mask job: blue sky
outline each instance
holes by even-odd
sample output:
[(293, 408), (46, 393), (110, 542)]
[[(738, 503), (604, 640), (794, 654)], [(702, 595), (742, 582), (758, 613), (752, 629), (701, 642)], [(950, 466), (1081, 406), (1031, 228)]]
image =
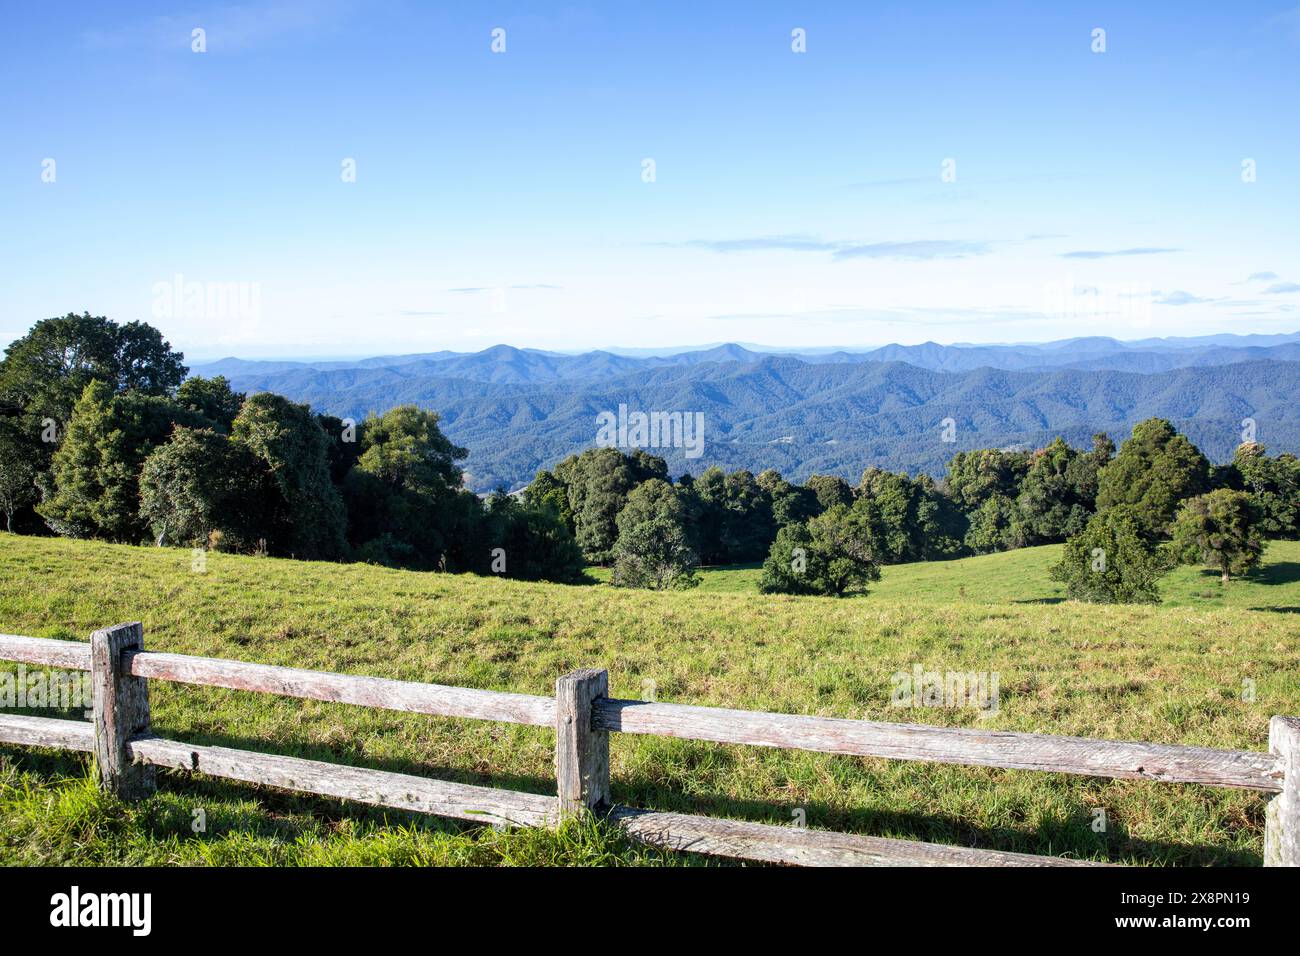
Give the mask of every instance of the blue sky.
[[(271, 0), (237, 5), (11, 4), (0, 40), (0, 258), (0, 341), (9, 342), (38, 319), (75, 310), (154, 322), (188, 356), (313, 356), (477, 349), (499, 342), (542, 348), (649, 347), (735, 341), (802, 347), (933, 341), (1037, 341), (1090, 333), (1129, 337), (1300, 329), (1300, 5), (1290, 2), (1127, 4), (696, 3), (472, 4)], [(806, 31), (806, 53), (791, 50), (794, 29)], [(205, 30), (206, 53), (192, 50), (194, 28)], [(505, 52), (491, 50), (496, 28), (504, 30)], [(344, 182), (344, 161), (355, 161), (355, 182)]]

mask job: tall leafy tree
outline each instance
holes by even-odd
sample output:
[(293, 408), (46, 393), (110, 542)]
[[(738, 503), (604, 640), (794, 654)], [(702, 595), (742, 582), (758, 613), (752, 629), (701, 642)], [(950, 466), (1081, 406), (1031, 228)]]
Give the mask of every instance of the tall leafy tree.
[(541, 470), (524, 492), (526, 502), (533, 507), (552, 506), (572, 533), (575, 529), (573, 516), (566, 486), (554, 472), (547, 470)]
[(804, 487), (813, 493), (817, 501), (819, 513), (837, 505), (850, 506), (853, 502), (853, 489), (844, 478), (836, 475), (824, 475), (814, 474), (804, 483)]
[(512, 578), (570, 583), (583, 580), (585, 563), (581, 552), (552, 502), (546, 501), (536, 504), (520, 500), (498, 491), (489, 498), (484, 519), (487, 525), (486, 538), (491, 558), (488, 570)]
[[(156, 328), (137, 322), (120, 325), (104, 317), (70, 314), (37, 322), (26, 335), (10, 343), (0, 364), (0, 417), (18, 456), (36, 471), (36, 478), (44, 487), (52, 484), (51, 468), (53, 455), (66, 432), (74, 408), (92, 381), (101, 382), (113, 395), (130, 391), (160, 397), (171, 395), (185, 375), (181, 354), (172, 351)], [(26, 504), (15, 513), (15, 522), (28, 530), (37, 530), (41, 520)]]
[(1031, 457), (1028, 452), (993, 449), (978, 449), (956, 453), (948, 462), (945, 483), (949, 495), (967, 511), (974, 511), (995, 495), (1014, 500), (1018, 496), (1021, 483), (1031, 464)]
[(1026, 531), (1015, 501), (999, 493), (988, 498), (969, 515), (969, 522), (964, 541), (967, 548), (978, 555), (1023, 547), (1026, 542)]
[(412, 405), (403, 405), (391, 409), (382, 415), (371, 415), (362, 425), (362, 450), (357, 465), (396, 488), (442, 492), (458, 489), (463, 482), (463, 473), (458, 463), (467, 457), (469, 451), (455, 445), (441, 432), (439, 415)]
[(1260, 534), (1270, 538), (1295, 538), (1300, 536), (1300, 459), (1288, 452), (1274, 457), (1266, 456), (1264, 445), (1248, 441), (1237, 448), (1234, 458), (1233, 465), (1239, 477), (1240, 487), (1251, 495), (1258, 509)]
[(961, 514), (951, 501), (940, 492), (927, 475), (914, 479), (905, 474), (889, 472), (873, 467), (865, 470), (857, 491), (858, 507), (869, 509), (873, 526), (879, 528), (881, 548), (876, 557), (883, 563), (892, 564), (952, 556), (958, 552), (965, 529)]
[(688, 520), (688, 510), (678, 490), (664, 479), (651, 478), (632, 489), (616, 519), (616, 526), (620, 534), (630, 528), (658, 517), (664, 517), (684, 527)]
[(115, 395), (107, 384), (92, 379), (74, 408), (63, 441), (53, 458), (50, 476), (42, 476), (43, 494), (37, 510), (55, 532), (72, 537), (94, 537), (133, 544), (147, 537), (148, 527), (139, 514), (139, 478), (142, 464), (152, 450), (169, 439), (174, 424), (197, 425), (203, 421), (166, 397), (130, 391)]
[(577, 542), (590, 562), (604, 564), (610, 560), (618, 532), (616, 520), (633, 488), (639, 483), (652, 477), (666, 477), (666, 465), (659, 467), (663, 460), (639, 450), (635, 456), (627, 456), (615, 448), (594, 448), (562, 461), (554, 470), (555, 476), (565, 484)]
[(1209, 483), (1209, 463), (1203, 454), (1167, 420), (1152, 418), (1136, 425), (1130, 438), (1123, 443), (1117, 456), (1100, 472), (1097, 504), (1099, 511), (1127, 505), (1142, 534), (1150, 540), (1166, 535), (1181, 500), (1204, 493)]
[(1221, 572), (1221, 583), (1227, 584), (1232, 574), (1240, 575), (1258, 565), (1266, 546), (1259, 532), (1259, 508), (1249, 494), (1229, 489), (1221, 489), (1187, 500), (1181, 507), (1175, 520), (1171, 547), (1175, 555), (1185, 563), (1200, 563)]
[(1078, 452), (1059, 437), (1048, 446), (1035, 452), (1032, 457), (1032, 463), (1021, 484), (1020, 493), (1016, 500), (1016, 520), (1025, 544), (1030, 545), (1062, 541), (1083, 529), (1093, 509), (1097, 469), (1089, 456)]
[(880, 578), (878, 529), (872, 527), (869, 509), (836, 505), (805, 523), (788, 524), (778, 532), (762, 570), (759, 587), (763, 593), (777, 593), (840, 596), (853, 592), (865, 593), (867, 584)]
[(701, 549), (701, 558), (704, 564), (746, 563), (762, 560), (776, 532), (771, 498), (750, 471), (741, 470), (727, 474), (715, 466), (702, 473), (693, 484), (696, 518), (695, 524)]
[(228, 434), (246, 396), (231, 389), (229, 382), (223, 375), (210, 378), (195, 376), (185, 379), (176, 391), (177, 403), (211, 422), (214, 429)]
[(214, 430), (177, 427), (169, 441), (155, 449), (143, 463), (140, 481), (140, 516), (151, 528), (157, 545), (169, 544), (207, 546), (226, 519), (225, 509), (232, 492), (228, 462), (228, 438)]
[(257, 463), (262, 477), (253, 490), (270, 498), (261, 503), (262, 512), (273, 516), (265, 536), (271, 551), (308, 559), (336, 559), (344, 554), (345, 513), (343, 503), (330, 478), (328, 453), (329, 439), (308, 407), (271, 393), (260, 393), (247, 398), (231, 427), (231, 440), (247, 453), (246, 460)]
[(91, 380), (102, 382), (112, 393), (135, 391), (160, 397), (174, 393), (186, 373), (182, 354), (174, 352), (156, 328), (140, 322), (118, 324), (106, 318), (72, 314), (37, 322), (27, 334), (7, 346), (0, 368), (0, 399), (7, 407), (20, 409), (29, 414), (49, 416), (65, 422)]
[(438, 414), (412, 406), (400, 406), (380, 415), (371, 415), (361, 426), (360, 454), (345, 481), (349, 521), (349, 539), (365, 559), (389, 564), (456, 570), (486, 570), (488, 547), (483, 538), (482, 511), (475, 496), (462, 489), (462, 472), (458, 463), (467, 456), (466, 450), (453, 444), (441, 431)]
[(756, 481), (770, 499), (774, 526), (778, 528), (790, 524), (805, 521), (824, 510), (821, 506), (814, 490), (807, 487), (793, 484), (785, 479), (775, 469), (767, 469), (758, 474)]

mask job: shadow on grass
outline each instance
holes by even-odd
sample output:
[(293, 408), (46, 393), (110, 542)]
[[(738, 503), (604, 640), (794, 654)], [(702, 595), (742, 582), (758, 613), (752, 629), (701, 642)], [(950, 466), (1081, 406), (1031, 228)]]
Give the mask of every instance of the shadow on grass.
[[(805, 800), (799, 804), (810, 828), (1009, 852), (1060, 856), (1105, 861), (1132, 861), (1155, 865), (1212, 866), (1259, 866), (1260, 856), (1244, 851), (1134, 838), (1119, 821), (1111, 822), (1108, 833), (1093, 833), (1091, 811), (1081, 803), (1068, 818), (1045, 821), (1035, 831), (976, 826), (951, 814), (902, 812), (840, 806)], [(291, 842), (309, 828), (291, 818), (306, 817), (327, 828), (345, 820), (380, 826), (400, 826), (454, 835), (478, 829), (480, 824), (177, 771), (159, 769), (160, 794), (229, 804), (210, 813), (205, 834), (192, 835), (190, 810), (171, 801), (154, 799), (144, 805), (136, 823), (156, 838), (212, 839), (234, 833)], [(649, 778), (613, 779), (614, 799), (629, 806), (778, 825), (791, 825), (793, 805), (700, 792), (683, 793)], [(505, 774), (480, 774), (415, 762), (367, 758), (356, 748), (296, 746), (287, 755), (385, 771), (549, 795), (556, 791), (553, 778)], [(88, 755), (0, 747), (19, 768), (45, 776), (77, 777), (90, 771)], [(196, 735), (188, 742), (264, 752), (264, 742), (225, 735)]]
[[(1300, 562), (1285, 562), (1280, 562), (1265, 564), (1251, 572), (1246, 578), (1252, 583), (1267, 585), (1276, 585), (1300, 582)], [(1201, 573), (1206, 576), (1217, 579), (1219, 577), (1218, 572), (1210, 570)]]
[[(1081, 804), (1068, 818), (1045, 821), (1036, 830), (1026, 831), (1003, 827), (980, 827), (950, 814), (904, 812), (847, 808), (814, 801), (801, 801), (796, 807), (803, 810), (808, 828), (1016, 853), (1059, 856), (1103, 862), (1133, 861), (1156, 866), (1261, 866), (1261, 857), (1251, 852), (1132, 837), (1120, 822), (1110, 820), (1107, 833), (1094, 833), (1091, 809)], [(614, 796), (619, 802), (669, 811), (790, 826), (796, 804), (782, 805), (694, 791), (687, 796), (654, 782), (621, 781), (613, 780)]]

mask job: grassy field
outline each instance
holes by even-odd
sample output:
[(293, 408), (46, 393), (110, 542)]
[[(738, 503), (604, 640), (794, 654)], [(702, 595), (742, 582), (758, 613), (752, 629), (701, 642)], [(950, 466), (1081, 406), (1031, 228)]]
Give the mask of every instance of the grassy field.
[[(1181, 568), (1162, 583), (1167, 603), (1157, 607), (1090, 606), (1064, 600), (1045, 572), (1057, 549), (1040, 548), (955, 562), (889, 568), (869, 596), (845, 600), (758, 595), (755, 568), (707, 571), (702, 591), (664, 594), (624, 591), (600, 585), (570, 587), (212, 553), (203, 574), (190, 571), (190, 552), (0, 535), (0, 631), (81, 640), (103, 624), (141, 619), (150, 649), (549, 695), (557, 676), (580, 665), (608, 667), (613, 695), (683, 702), (833, 716), (1263, 749), (1270, 714), (1300, 714), (1300, 544), (1274, 542), (1259, 576), (1221, 589), (1212, 576)], [(1147, 864), (1259, 864), (1262, 848), (1263, 798), (1240, 791), (830, 756), (614, 734), (612, 748), (614, 797), (623, 803), (783, 824), (801, 807), (810, 827), (1018, 851)], [(164, 773), (158, 796), (138, 806), (122, 806), (94, 791), (83, 757), (0, 747), (0, 863), (264, 863), (681, 864), (701, 860), (637, 849), (602, 827), (502, 832), (185, 775)], [(553, 734), (543, 728), (443, 719), (155, 682), (151, 687), (155, 731), (165, 736), (546, 793), (553, 792)], [(929, 670), (998, 672), (1001, 708), (991, 716), (968, 709), (890, 707), (891, 675), (918, 664)], [(1106, 810), (1106, 832), (1091, 829), (1096, 807)], [(196, 809), (206, 812), (206, 831), (191, 830)], [(1241, 699), (1246, 679), (1254, 682), (1255, 700)]]
[[(991, 604), (1014, 603), (1059, 603), (1065, 599), (1065, 586), (1049, 578), (1048, 569), (1060, 559), (1062, 545), (1051, 545), (943, 562), (925, 562), (884, 567), (880, 581), (870, 585), (869, 596), (876, 599)], [(1273, 542), (1265, 567), (1248, 579), (1234, 581), (1226, 588), (1220, 586), (1218, 572), (1191, 567), (1178, 567), (1161, 579), (1160, 588), (1163, 606), (1208, 609), (1233, 608), (1300, 612), (1300, 542)], [(756, 564), (702, 569), (698, 591), (708, 593), (728, 591), (757, 593), (762, 566)], [(609, 569), (595, 567), (587, 572), (601, 582), (609, 580)]]

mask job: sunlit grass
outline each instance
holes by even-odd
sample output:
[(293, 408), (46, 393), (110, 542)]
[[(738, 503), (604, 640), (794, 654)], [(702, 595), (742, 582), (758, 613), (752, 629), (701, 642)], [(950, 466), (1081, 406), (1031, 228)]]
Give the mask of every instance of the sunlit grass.
[[(1264, 749), (1270, 714), (1300, 714), (1300, 629), (1297, 543), (1273, 543), (1261, 576), (1232, 584), (1218, 600), (1198, 596), (1220, 586), (1182, 568), (1163, 582), (1168, 606), (1112, 607), (1063, 602), (1045, 573), (1056, 549), (1035, 549), (956, 562), (889, 568), (869, 596), (845, 600), (758, 595), (753, 589), (655, 593), (591, 586), (566, 586), (211, 554), (204, 574), (190, 571), (190, 552), (0, 535), (0, 631), (84, 640), (94, 628), (126, 620), (143, 620), (147, 647), (191, 654), (550, 695), (557, 676), (582, 665), (608, 667), (613, 695), (796, 713)], [(821, 755), (614, 734), (612, 744), (614, 797), (622, 803), (779, 823), (802, 807), (809, 826), (989, 848), (1141, 863), (1256, 864), (1262, 852), (1263, 798), (1240, 791)], [(88, 786), (82, 758), (0, 747), (0, 861), (14, 863), (529, 863), (662, 862), (681, 859), (639, 850), (601, 829), (583, 843), (573, 836), (479, 828), (178, 774), (164, 774), (158, 796), (137, 807), (121, 807)], [(553, 733), (543, 728), (445, 719), (152, 681), (154, 729), (165, 736), (553, 794)], [(998, 672), (1002, 697), (997, 715), (982, 718), (970, 709), (899, 709), (890, 707), (891, 675), (919, 663), (927, 669)], [(193, 809), (207, 809), (207, 832), (192, 832)], [(1093, 809), (1106, 810), (1107, 832), (1092, 832)], [(704, 572), (742, 581), (748, 570)], [(1254, 700), (1242, 699), (1245, 680), (1253, 681)]]

